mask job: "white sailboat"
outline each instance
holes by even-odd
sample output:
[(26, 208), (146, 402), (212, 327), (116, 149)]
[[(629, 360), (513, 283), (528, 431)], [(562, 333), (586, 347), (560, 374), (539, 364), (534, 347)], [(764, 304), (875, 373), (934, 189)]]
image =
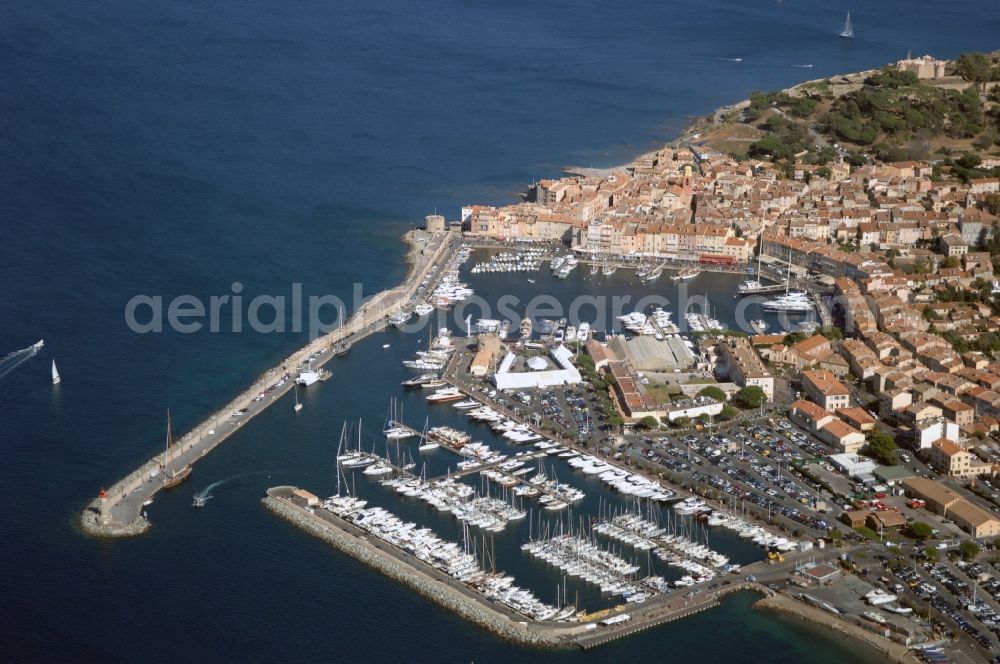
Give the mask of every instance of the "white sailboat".
[(847, 39), (854, 39), (854, 32), (850, 12), (848, 12), (843, 30), (839, 33), (839, 37)]
[(421, 437), (422, 444), (418, 448), (420, 452), (433, 450), (439, 448), (439, 444), (430, 440), (427, 438), (429, 421), (429, 417), (425, 419), (425, 423)]
[(61, 382), (61, 378), (58, 372), (55, 361), (53, 358), (51, 369), (52, 376), (52, 380), (53, 384), (58, 384)]

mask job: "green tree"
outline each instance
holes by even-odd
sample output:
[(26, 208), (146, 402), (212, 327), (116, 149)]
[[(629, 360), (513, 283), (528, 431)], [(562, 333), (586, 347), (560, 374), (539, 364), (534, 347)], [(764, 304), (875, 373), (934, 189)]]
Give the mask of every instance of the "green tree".
[(933, 530), (931, 526), (924, 522), (917, 521), (910, 524), (907, 530), (912, 537), (919, 540), (924, 540), (928, 538), (933, 534)]
[(939, 553), (937, 549), (931, 546), (926, 546), (922, 551), (923, 556), (930, 562), (937, 562), (939, 559)]
[(980, 149), (985, 150), (989, 149), (1000, 140), (1000, 135), (995, 128), (989, 128), (974, 141), (973, 142), (973, 146)]
[(697, 396), (706, 396), (721, 402), (726, 402), (726, 393), (721, 388), (711, 385), (700, 390), (697, 394)]
[(1000, 215), (1000, 193), (990, 193), (982, 201), (982, 206), (984, 210), (994, 215)]
[(845, 160), (855, 169), (868, 164), (869, 160), (867, 156), (858, 152), (849, 152)]
[(978, 556), (981, 550), (980, 546), (975, 541), (967, 540), (960, 543), (958, 548), (962, 558), (965, 560), (971, 560)]
[(891, 66), (883, 69), (868, 78), (868, 83), (875, 87), (895, 89), (914, 85), (918, 83), (918, 78), (913, 72), (903, 71)]
[(658, 420), (653, 416), (646, 416), (639, 421), (637, 425), (638, 427), (643, 429), (650, 430), (658, 428), (659, 424)]
[(982, 161), (981, 157), (979, 155), (972, 152), (964, 152), (959, 158), (954, 161), (955, 165), (963, 169), (975, 169), (981, 165)]
[(619, 427), (624, 424), (624, 420), (618, 413), (613, 413), (607, 417), (607, 421), (608, 425), (615, 427)]
[(839, 340), (843, 338), (843, 334), (841, 330), (835, 326), (832, 325), (828, 326), (824, 326), (819, 329), (820, 334), (830, 340)]
[(720, 419), (725, 420), (730, 420), (739, 415), (739, 411), (735, 408), (729, 404), (725, 404), (719, 416)]
[(673, 420), (674, 424), (680, 427), (685, 427), (690, 425), (690, 418), (685, 416), (679, 416)]
[(871, 457), (882, 464), (891, 466), (897, 464), (897, 459), (896, 454), (897, 446), (892, 435), (889, 434), (876, 428), (869, 432), (867, 436), (867, 444), (863, 450), (866, 455)]
[(834, 528), (829, 532), (830, 538), (834, 541), (839, 541), (843, 539), (844, 533), (840, 529)]
[(957, 62), (957, 70), (960, 76), (967, 81), (975, 83), (982, 86), (992, 78), (992, 64), (990, 58), (985, 54), (976, 52), (961, 54)]
[(733, 403), (742, 408), (747, 409), (757, 408), (767, 401), (766, 393), (759, 386), (749, 385), (739, 390), (733, 398)]
[(801, 332), (793, 332), (788, 334), (784, 336), (783, 343), (787, 346), (792, 346), (808, 337), (805, 333)]
[(955, 268), (959, 267), (960, 262), (957, 256), (948, 256), (945, 260), (943, 264), (943, 268)]

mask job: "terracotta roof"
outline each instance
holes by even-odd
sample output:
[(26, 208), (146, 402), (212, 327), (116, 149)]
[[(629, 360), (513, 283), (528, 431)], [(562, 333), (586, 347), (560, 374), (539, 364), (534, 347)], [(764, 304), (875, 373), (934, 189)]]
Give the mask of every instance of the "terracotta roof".
[(923, 497), (946, 507), (958, 501), (963, 500), (961, 495), (940, 483), (926, 478), (918, 478), (903, 479), (903, 486)]
[(814, 421), (818, 421), (830, 415), (824, 408), (810, 401), (800, 399), (790, 405), (790, 410), (795, 411)]
[(997, 517), (991, 513), (966, 500), (962, 500), (948, 508), (948, 513), (952, 518), (957, 517), (963, 521), (977, 527), (984, 525), (993, 521), (998, 521)]
[(872, 513), (869, 518), (873, 519), (883, 527), (888, 528), (903, 526), (906, 522), (904, 515), (900, 512), (892, 510), (886, 510), (882, 511), (877, 511)]
[(822, 346), (829, 344), (829, 340), (823, 336), (818, 334), (796, 343), (793, 347), (797, 352), (804, 354), (814, 354), (816, 350)]
[(769, 346), (783, 342), (785, 335), (751, 335), (750, 340), (751, 344), (755, 346), (765, 345)]
[(837, 413), (843, 417), (854, 421), (861, 425), (868, 424), (874, 424), (876, 421), (866, 410), (860, 407), (853, 407), (849, 408), (845, 408), (837, 409)]
[(838, 440), (842, 440), (849, 435), (855, 434), (863, 436), (860, 431), (839, 419), (835, 419), (823, 426), (823, 429), (827, 431)]
[(847, 389), (830, 371), (824, 370), (803, 371), (803, 378), (809, 381), (819, 391), (825, 396), (838, 395), (848, 395), (849, 393)]
[(937, 449), (947, 456), (952, 457), (965, 451), (954, 442), (947, 439), (943, 438), (932, 443), (933, 447)]

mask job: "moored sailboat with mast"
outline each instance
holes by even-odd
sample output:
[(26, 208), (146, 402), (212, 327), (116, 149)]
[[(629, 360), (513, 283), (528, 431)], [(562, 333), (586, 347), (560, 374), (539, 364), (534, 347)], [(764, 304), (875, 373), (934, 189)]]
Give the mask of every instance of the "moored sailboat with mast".
[(168, 489), (172, 488), (180, 484), (188, 478), (193, 470), (190, 464), (186, 465), (178, 471), (174, 469), (172, 455), (172, 428), (170, 412), (168, 408), (167, 415), (167, 433), (166, 448), (163, 467), (164, 483), (163, 488)]

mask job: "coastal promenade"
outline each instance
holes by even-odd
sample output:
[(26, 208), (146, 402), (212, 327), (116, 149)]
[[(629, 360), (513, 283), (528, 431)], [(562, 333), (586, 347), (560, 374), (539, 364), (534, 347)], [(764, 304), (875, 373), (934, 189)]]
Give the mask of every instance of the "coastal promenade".
[[(354, 344), (369, 335), (386, 327), (388, 318), (411, 304), (422, 281), (429, 280), (428, 291), (441, 276), (456, 245), (456, 239), (447, 233), (426, 234), (422, 230), (406, 233), (408, 274), (401, 285), (374, 295), (333, 331), (312, 341), (261, 375), (240, 395), (174, 442), (170, 452), (170, 465), (178, 470), (197, 461), (292, 389), (296, 375), (303, 365), (310, 362), (314, 368), (321, 367), (335, 356), (333, 346), (342, 342)], [(143, 514), (143, 505), (163, 487), (168, 455), (163, 451), (111, 486), (86, 506), (81, 515), (81, 527), (91, 535), (105, 537), (133, 536), (145, 532), (151, 523)]]

